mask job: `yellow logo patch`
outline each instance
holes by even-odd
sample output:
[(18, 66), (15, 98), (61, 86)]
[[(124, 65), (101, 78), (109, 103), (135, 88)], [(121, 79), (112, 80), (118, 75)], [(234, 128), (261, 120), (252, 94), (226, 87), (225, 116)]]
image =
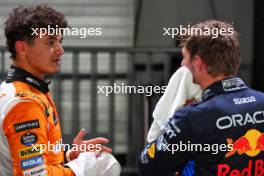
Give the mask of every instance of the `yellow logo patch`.
[(155, 156), (155, 144), (153, 143), (149, 148), (147, 151), (147, 153), (150, 158), (154, 158)]
[(30, 148), (25, 148), (21, 150), (19, 150), (19, 157), (22, 158), (32, 157), (33, 156), (40, 155), (41, 153), (40, 147), (36, 147), (38, 148), (36, 149), (33, 147), (28, 147)]

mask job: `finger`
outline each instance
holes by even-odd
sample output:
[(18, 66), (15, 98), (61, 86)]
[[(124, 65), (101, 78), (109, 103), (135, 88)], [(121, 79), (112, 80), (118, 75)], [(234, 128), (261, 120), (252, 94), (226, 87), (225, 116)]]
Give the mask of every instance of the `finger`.
[(91, 140), (86, 140), (82, 141), (82, 143), (89, 144), (98, 144), (99, 143), (104, 144), (109, 142), (110, 141), (106, 138), (98, 137), (99, 138), (89, 139)]
[(108, 147), (104, 146), (102, 146), (102, 151), (109, 153), (112, 153), (112, 149)]
[(73, 143), (80, 143), (81, 139), (82, 140), (86, 133), (86, 130), (84, 129), (82, 129), (77, 135), (73, 141)]

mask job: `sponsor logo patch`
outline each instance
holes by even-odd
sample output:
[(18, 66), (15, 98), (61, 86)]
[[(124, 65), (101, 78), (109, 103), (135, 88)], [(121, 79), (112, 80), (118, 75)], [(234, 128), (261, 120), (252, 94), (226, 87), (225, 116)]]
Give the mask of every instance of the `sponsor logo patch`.
[(256, 102), (256, 100), (254, 96), (250, 96), (250, 97), (237, 98), (233, 98), (234, 103), (237, 104), (243, 104), (247, 103)]
[(38, 156), (38, 157), (31, 158), (24, 160), (21, 161), (21, 165), (22, 169), (27, 169), (35, 167), (40, 165), (44, 163), (43, 158), (42, 156)]
[(39, 146), (35, 147), (36, 148), (32, 147), (26, 148), (19, 150), (19, 154), (20, 158), (25, 158), (35, 156), (41, 154), (41, 151)]
[(241, 79), (237, 78), (233, 78), (233, 79), (222, 80), (222, 82), (223, 90), (227, 92), (231, 91), (238, 90), (246, 88), (245, 84), (244, 83)]
[[(172, 128), (171, 124), (167, 124), (164, 129), (164, 130), (160, 133), (165, 134), (167, 135), (169, 139), (171, 139), (177, 136), (177, 134), (180, 133), (180, 129), (175, 125), (174, 124)], [(177, 133), (175, 133), (176, 131)]]
[(227, 138), (227, 140), (228, 144), (232, 144), (233, 146), (233, 150), (229, 151), (225, 156), (227, 157), (231, 157), (232, 155), (236, 155), (236, 154), (240, 155), (244, 154), (248, 156), (249, 157), (255, 157), (261, 153), (263, 150), (264, 152), (264, 133), (262, 133), (256, 129), (250, 129), (242, 136), (234, 140), (231, 138)]
[(15, 132), (19, 132), (32, 129), (38, 128), (40, 127), (39, 125), (39, 121), (37, 120), (33, 120), (31, 121), (27, 121), (20, 123), (14, 124), (14, 126)]
[(15, 69), (11, 68), (10, 68), (8, 72), (7, 79), (12, 79), (15, 73)]
[(31, 145), (36, 143), (38, 138), (36, 134), (35, 133), (31, 133), (29, 132), (27, 133), (26, 133), (22, 136), (21, 136), (20, 140), (21, 144), (25, 145), (26, 146), (31, 146)]
[(45, 176), (47, 175), (47, 171), (45, 170), (45, 166), (41, 165), (43, 166), (39, 166), (32, 169), (27, 170), (23, 172), (23, 176)]
[(227, 129), (232, 127), (236, 127), (243, 126), (251, 124), (255, 125), (256, 124), (264, 123), (264, 111), (256, 111), (252, 113), (240, 114), (234, 114), (221, 117), (217, 119), (216, 124), (217, 128), (221, 130), (223, 129)]
[(226, 176), (224, 175), (233, 176), (254, 176), (262, 176), (264, 173), (264, 161), (263, 159), (260, 159), (256, 160), (249, 160), (247, 166), (242, 169), (232, 168), (232, 166), (228, 164), (218, 164), (218, 167), (217, 176)]
[(27, 77), (26, 80), (30, 83), (34, 84), (40, 87), (41, 86), (39, 82), (36, 80), (30, 77)]
[(155, 143), (153, 143), (149, 148), (147, 151), (148, 156), (153, 159), (155, 156)]

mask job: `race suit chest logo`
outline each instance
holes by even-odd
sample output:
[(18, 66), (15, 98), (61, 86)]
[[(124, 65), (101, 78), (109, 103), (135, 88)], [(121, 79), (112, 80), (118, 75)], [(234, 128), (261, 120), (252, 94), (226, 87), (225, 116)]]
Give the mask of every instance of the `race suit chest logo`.
[(27, 133), (26, 133), (22, 136), (21, 136), (20, 140), (21, 144), (25, 145), (26, 146), (31, 146), (31, 145), (36, 143), (38, 138), (36, 134), (35, 133), (31, 133), (29, 132)]
[(21, 161), (21, 165), (22, 169), (27, 169), (35, 167), (40, 165), (44, 163), (43, 158), (42, 156), (38, 156), (38, 157), (31, 158), (24, 160)]
[(263, 176), (264, 174), (264, 161), (263, 159), (259, 159), (257, 160), (249, 160), (248, 162), (248, 166), (240, 171), (241, 170), (235, 169), (231, 170), (230, 166), (227, 164), (219, 164), (218, 167), (217, 176)]
[(233, 144), (233, 150), (228, 152), (225, 157), (229, 157), (233, 155), (237, 152), (240, 155), (245, 154), (250, 157), (254, 157), (258, 155), (261, 151), (264, 151), (264, 133), (262, 133), (255, 129), (252, 129), (248, 131), (247, 130), (246, 134), (235, 141), (233, 141), (233, 139), (228, 138), (227, 140), (228, 144)]
[(23, 176), (47, 176), (47, 169), (46, 171), (45, 166), (41, 165), (42, 166), (35, 167), (31, 169), (27, 170), (23, 172)]
[(39, 128), (40, 128), (39, 123), (40, 122), (36, 119), (37, 120), (27, 121), (20, 123), (14, 124), (14, 128), (16, 133), (19, 132), (32, 129)]
[(26, 149), (19, 150), (19, 154), (20, 158), (25, 158), (35, 156), (41, 154), (41, 151), (39, 146), (35, 148), (34, 147), (24, 148)]
[(252, 113), (240, 114), (234, 114), (221, 117), (217, 119), (216, 123), (216, 127), (221, 130), (227, 129), (233, 127), (241, 126), (245, 126), (249, 124), (255, 124), (264, 123), (264, 111), (256, 111)]
[[(233, 144), (233, 149), (226, 154), (225, 157), (227, 158), (233, 156), (237, 154), (240, 155), (244, 154), (248, 156), (249, 157), (254, 157), (258, 155), (262, 152), (264, 151), (264, 134), (259, 131), (255, 129), (249, 129), (245, 134), (245, 135), (239, 138), (234, 141), (233, 139), (227, 138), (227, 143), (229, 144)], [(264, 159), (254, 160), (253, 159), (248, 161), (248, 166), (240, 171), (236, 169), (231, 170), (230, 166), (227, 164), (219, 164), (218, 167), (218, 172), (217, 176), (233, 175), (250, 176), (252, 172), (252, 171), (256, 174), (253, 176), (263, 176), (264, 174)]]
[(235, 104), (237, 105), (249, 103), (256, 102), (256, 98), (253, 96), (249, 96), (249, 97), (235, 98), (233, 98), (234, 105)]

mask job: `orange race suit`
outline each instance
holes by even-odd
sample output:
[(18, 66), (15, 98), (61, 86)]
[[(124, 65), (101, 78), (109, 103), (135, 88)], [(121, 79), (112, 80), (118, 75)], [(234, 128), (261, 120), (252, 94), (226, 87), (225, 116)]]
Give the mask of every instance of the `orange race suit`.
[[(5, 80), (0, 87), (0, 176), (9, 176), (13, 175), (18, 176), (40, 176), (44, 175), (55, 176), (75, 176), (72, 170), (63, 166), (64, 162), (64, 153), (61, 149), (61, 140), (62, 138), (61, 129), (56, 108), (49, 93), (48, 85), (49, 83), (37, 78), (28, 72), (12, 65)], [(51, 146), (49, 150), (45, 150), (44, 146)]]

